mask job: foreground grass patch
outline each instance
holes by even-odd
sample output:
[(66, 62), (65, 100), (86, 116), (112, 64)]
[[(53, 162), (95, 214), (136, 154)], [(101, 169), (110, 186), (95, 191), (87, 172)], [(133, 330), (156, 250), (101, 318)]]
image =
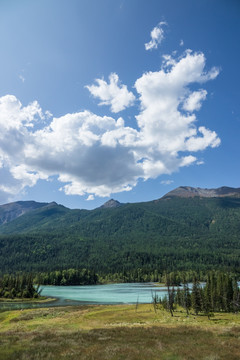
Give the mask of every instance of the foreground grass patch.
[(137, 310), (134, 306), (85, 306), (15, 311), (0, 313), (0, 359), (8, 360), (67, 359), (94, 359), (98, 360), (105, 359), (134, 359), (138, 360), (147, 359), (179, 360), (192, 359), (215, 360), (235, 360), (240, 359), (240, 316), (232, 314), (216, 314), (214, 319), (209, 321), (205, 316), (196, 317), (192, 315), (188, 317), (182, 312), (176, 312), (173, 318), (166, 312), (162, 311), (154, 312), (152, 305), (140, 305)]

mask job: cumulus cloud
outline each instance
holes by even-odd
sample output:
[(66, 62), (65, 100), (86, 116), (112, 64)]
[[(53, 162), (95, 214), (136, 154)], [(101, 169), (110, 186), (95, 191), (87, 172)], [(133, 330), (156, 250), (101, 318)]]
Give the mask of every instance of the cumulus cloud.
[(157, 72), (148, 72), (144, 74), (136, 81), (135, 86), (137, 91), (140, 95), (141, 107), (141, 112), (136, 117), (138, 125), (141, 130), (141, 142), (143, 147), (149, 147), (148, 158), (143, 164), (147, 162), (147, 168), (145, 168), (145, 178), (158, 176), (163, 173), (170, 173), (178, 168), (182, 166), (187, 166), (197, 160), (194, 156), (179, 157), (179, 153), (185, 151), (191, 151), (195, 152), (208, 147), (215, 147), (220, 144), (220, 140), (215, 132), (204, 128), (204, 127), (197, 128), (195, 114), (186, 114), (180, 111), (181, 104), (185, 103), (191, 96), (191, 92), (190, 88), (191, 84), (203, 83), (217, 76), (218, 72), (216, 68), (211, 69), (207, 72), (204, 71), (206, 59), (202, 53), (194, 53), (187, 51), (180, 59), (173, 59), (169, 56), (164, 62), (161, 70)]
[(91, 201), (95, 199), (94, 195), (90, 194), (86, 200), (89, 201)]
[(220, 140), (217, 136), (216, 132), (205, 128), (206, 127), (199, 127), (199, 133), (203, 134), (201, 135), (203, 136), (193, 136), (186, 140), (185, 144), (186, 146), (186, 150), (189, 151), (195, 151), (203, 150), (210, 145), (212, 148), (216, 147), (220, 145)]
[(160, 22), (157, 26), (152, 29), (150, 36), (151, 34), (151, 40), (147, 43), (145, 43), (145, 49), (148, 50), (157, 49), (159, 44), (164, 40), (164, 33), (163, 26), (165, 26), (168, 24), (165, 22)]
[(0, 125), (2, 129), (6, 129), (9, 131), (10, 129), (15, 130), (20, 130), (23, 126), (28, 127), (33, 127), (34, 121), (39, 118), (43, 120), (44, 116), (40, 107), (36, 100), (23, 108), (21, 103), (15, 96), (11, 95), (7, 95), (0, 98)]
[(113, 114), (123, 110), (128, 107), (132, 106), (135, 100), (135, 97), (133, 93), (128, 91), (127, 86), (120, 83), (118, 75), (115, 73), (111, 73), (109, 77), (109, 83), (108, 83), (102, 79), (95, 79), (97, 85), (90, 85), (86, 87), (94, 97), (98, 98), (102, 101), (98, 105), (109, 105)]
[(189, 96), (185, 101), (183, 105), (183, 109), (187, 111), (192, 112), (200, 109), (202, 105), (202, 101), (204, 101), (205, 100), (207, 95), (207, 91), (202, 89), (201, 90), (192, 92)]
[[(203, 54), (187, 51), (179, 58), (165, 56), (162, 67), (158, 71), (144, 73), (135, 83), (135, 89), (139, 97), (140, 106), (136, 115), (136, 127), (126, 126), (124, 119), (98, 115), (86, 110), (76, 113), (69, 113), (59, 117), (52, 117), (49, 112), (43, 112), (39, 104), (35, 101), (24, 107), (15, 96), (9, 95), (0, 98), (0, 173), (1, 179), (0, 196), (4, 197), (21, 192), (28, 186), (33, 186), (41, 179), (46, 180), (56, 175), (62, 184), (61, 190), (68, 194), (89, 195), (87, 199), (92, 200), (94, 196), (108, 196), (112, 193), (132, 190), (140, 178), (144, 179), (155, 178), (163, 174), (170, 174), (182, 167), (199, 163), (196, 153), (210, 147), (219, 147), (220, 140), (215, 132), (197, 124), (197, 119), (194, 111), (199, 110), (208, 93), (202, 87), (203, 83), (214, 79), (220, 71), (216, 68), (205, 71), (206, 60)], [(110, 104), (115, 112), (127, 105), (127, 101), (120, 101), (120, 105), (113, 102), (114, 97), (99, 95), (103, 102)], [(110, 76), (110, 84), (99, 80), (97, 90), (106, 89), (106, 94), (112, 93), (108, 86), (118, 83), (118, 78)], [(115, 95), (124, 87), (118, 84)], [(196, 91), (198, 83), (202, 88)], [(194, 83), (194, 91), (190, 89)]]

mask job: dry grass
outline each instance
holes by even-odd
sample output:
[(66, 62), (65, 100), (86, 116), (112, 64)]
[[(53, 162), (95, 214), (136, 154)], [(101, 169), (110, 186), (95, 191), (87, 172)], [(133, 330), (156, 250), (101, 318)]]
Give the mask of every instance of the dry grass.
[(188, 317), (182, 312), (176, 312), (173, 318), (166, 312), (159, 310), (155, 313), (151, 305), (139, 305), (137, 312), (134, 306), (121, 305), (117, 306), (84, 306), (16, 311), (12, 311), (0, 313), (0, 360), (41, 360), (78, 359), (97, 360), (117, 359), (132, 360), (186, 360), (190, 359), (211, 360), (240, 360), (240, 315), (228, 314), (218, 314), (210, 321), (204, 316), (196, 317), (192, 315)]

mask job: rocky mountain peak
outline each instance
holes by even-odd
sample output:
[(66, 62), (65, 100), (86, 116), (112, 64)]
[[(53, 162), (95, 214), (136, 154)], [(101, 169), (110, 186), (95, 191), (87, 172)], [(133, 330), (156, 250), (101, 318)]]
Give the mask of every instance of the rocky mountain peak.
[(9, 204), (0, 205), (0, 225), (12, 221), (20, 216), (24, 215), (25, 213), (30, 212), (39, 208), (40, 208), (44, 207), (48, 205), (48, 203), (40, 203), (33, 201), (16, 201), (18, 202), (7, 203)]
[(118, 207), (122, 205), (119, 201), (112, 199), (110, 199), (110, 200), (104, 203), (100, 208), (114, 208)]
[(195, 196), (202, 197), (210, 198), (215, 197), (240, 197), (240, 188), (236, 188), (226, 187), (226, 186), (214, 189), (198, 188), (199, 187), (196, 188), (188, 186), (181, 186), (177, 188), (164, 195), (163, 198), (174, 197), (180, 197), (184, 198), (197, 197)]

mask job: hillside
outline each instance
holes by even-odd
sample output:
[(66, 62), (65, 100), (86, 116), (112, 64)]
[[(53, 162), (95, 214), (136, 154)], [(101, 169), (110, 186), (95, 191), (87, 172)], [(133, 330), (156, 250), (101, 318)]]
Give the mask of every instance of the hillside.
[(149, 271), (155, 269), (186, 269), (195, 268), (199, 270), (216, 267), (222, 267), (240, 269), (240, 246), (240, 199), (235, 193), (226, 191), (224, 195), (214, 197), (198, 196), (172, 196), (168, 194), (161, 199), (144, 203), (126, 204), (120, 204), (111, 200), (110, 206), (105, 206), (92, 210), (71, 210), (55, 203), (49, 204), (30, 211), (8, 223), (0, 225), (0, 262), (2, 271), (19, 270), (49, 270), (61, 268), (80, 267), (88, 267), (104, 273), (117, 271), (132, 270), (139, 268)]

